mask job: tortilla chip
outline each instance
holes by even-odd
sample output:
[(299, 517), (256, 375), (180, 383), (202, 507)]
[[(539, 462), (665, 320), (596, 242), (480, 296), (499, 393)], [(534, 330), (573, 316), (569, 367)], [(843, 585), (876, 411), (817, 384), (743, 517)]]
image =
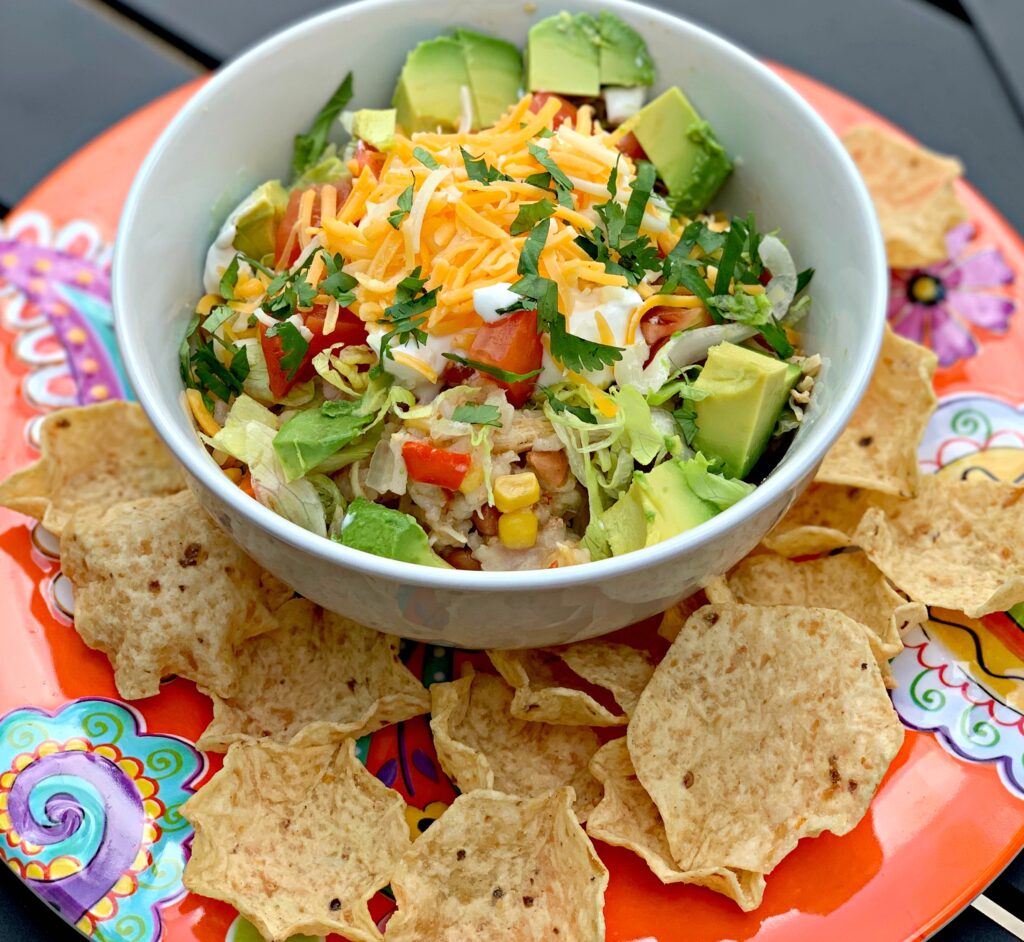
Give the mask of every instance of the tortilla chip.
[(797, 500), (782, 519), (764, 538), (763, 544), (767, 549), (784, 556), (791, 557), (823, 553), (852, 545), (852, 536), (866, 510), (875, 506), (885, 507), (897, 503), (896, 499), (860, 488), (818, 483), (813, 483)]
[(138, 404), (121, 401), (111, 401), (103, 404), (64, 409), (46, 416), (40, 427), (41, 458), (33, 464), (16, 472), (0, 484), (0, 505), (40, 520), (47, 529), (60, 537), (72, 513), (82, 509), (105, 509), (122, 501), (173, 494), (185, 488), (185, 481), (176, 463), (155, 432)]
[(399, 658), (399, 640), (323, 610), (304, 599), (297, 598), (282, 605), (275, 615), (280, 627), (245, 642), (237, 651), (236, 667), (239, 679), (235, 695), (226, 699), (213, 694), (214, 719), (196, 744), (206, 751), (224, 751), (231, 742), (268, 738), (294, 745), (337, 743), (347, 737), (356, 738), (430, 710), (430, 695)]
[(886, 327), (879, 359), (869, 386), (858, 408), (844, 432), (826, 455), (814, 479), (819, 482), (860, 487), (901, 497), (912, 497), (916, 493), (919, 476), (917, 448), (937, 402), (931, 382), (938, 358), (927, 348), (899, 336)]
[(663, 613), (662, 619), (657, 630), (658, 634), (670, 642), (674, 640), (679, 631), (693, 612), (707, 604), (708, 599), (704, 590), (700, 590), (677, 603)]
[(966, 209), (957, 197), (953, 183), (962, 175), (962, 165), (956, 159), (939, 155), (917, 145), (911, 144), (874, 125), (854, 127), (843, 136), (843, 141), (861, 172), (873, 200), (886, 245), (889, 265), (893, 268), (913, 268), (940, 262), (947, 257), (945, 233), (968, 218)]
[(535, 798), (514, 797), (489, 790), (460, 795), (446, 812), (414, 844), (399, 864), (391, 884), (399, 908), (387, 925), (387, 942), (470, 942), (516, 942), (557, 940), (561, 942), (599, 942), (605, 938), (603, 902), (609, 874), (572, 812), (572, 789), (562, 788)]
[(893, 590), (883, 575), (862, 552), (847, 552), (797, 563), (776, 555), (762, 554), (744, 559), (727, 575), (728, 585), (737, 603), (755, 605), (803, 605), (807, 607), (836, 609), (871, 629), (878, 640), (882, 655), (889, 660), (904, 650), (900, 631), (925, 621), (928, 616), (926, 607), (917, 602), (909, 602)]
[(901, 590), (917, 602), (963, 612), (976, 618), (989, 613), (1004, 611), (1024, 600), (1024, 550), (1019, 539), (1024, 525), (1024, 489), (1011, 483), (980, 478), (961, 480), (928, 474), (922, 478), (917, 498), (883, 512), (879, 509), (867, 510), (853, 537), (880, 570)]
[(183, 813), (196, 830), (183, 882), (191, 892), (230, 903), (271, 942), (279, 942), (299, 932), (322, 937), (334, 931), (355, 942), (380, 942), (382, 937), (370, 915), (366, 902), (388, 882), (402, 854), (411, 844), (404, 799), (366, 770), (357, 757), (353, 739), (337, 745), (284, 746), (270, 742), (233, 744), (227, 753), (223, 768), (182, 807)]
[(682, 883), (698, 885), (730, 897), (746, 912), (759, 907), (764, 892), (765, 880), (763, 874), (725, 868), (683, 871), (672, 860), (662, 820), (657, 808), (637, 778), (624, 737), (607, 743), (592, 757), (590, 769), (604, 787), (603, 798), (588, 819), (587, 830), (591, 837), (612, 845), (625, 847), (640, 856), (663, 884)]
[(438, 758), (444, 770), (462, 792), (484, 789), (493, 789), (526, 797), (535, 796), (564, 785), (572, 785), (576, 795), (576, 813), (582, 821), (599, 798), (600, 789), (586, 767), (600, 744), (592, 729), (559, 726), (520, 720), (509, 713), (514, 693), (502, 679), (493, 675), (472, 673), (453, 682), (431, 684), (432, 717), (430, 723)]
[[(655, 667), (648, 654), (627, 645), (612, 642), (588, 641), (563, 646), (531, 650), (489, 651), (488, 655), (496, 669), (516, 689), (510, 712), (514, 716), (532, 721), (565, 725), (624, 726)], [(587, 683), (608, 690), (622, 712), (614, 711), (599, 702), (585, 688)]]
[(108, 509), (76, 514), (69, 522), (61, 542), (61, 566), (75, 588), (75, 628), (86, 644), (105, 653), (113, 665), (118, 692), (127, 700), (157, 695), (161, 678), (174, 674), (192, 679), (204, 689), (228, 697), (236, 688), (235, 649), (245, 639), (277, 627), (264, 602), (260, 568), (215, 524), (187, 490), (171, 496), (147, 498), (120, 503)]
[(703, 608), (688, 620), (642, 695), (627, 732), (628, 749), (638, 777), (662, 815), (672, 858), (682, 871), (728, 868), (767, 874), (804, 838), (829, 830), (842, 835), (858, 824), (903, 739), (903, 730), (887, 694), (869, 642), (869, 630), (839, 612), (814, 608), (733, 606)]

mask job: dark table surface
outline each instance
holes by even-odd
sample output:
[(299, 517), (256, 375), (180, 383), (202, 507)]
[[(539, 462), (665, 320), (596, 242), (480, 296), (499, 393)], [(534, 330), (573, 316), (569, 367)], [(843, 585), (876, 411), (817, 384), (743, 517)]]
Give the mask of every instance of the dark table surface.
[[(933, 148), (961, 156), (971, 180), (1021, 231), (1024, 225), (1024, 0), (842, 0), (665, 0), (660, 4), (717, 30), (755, 52), (809, 73), (873, 108)], [(0, 0), (0, 217), (55, 166), (105, 128), (157, 96), (218, 65), (287, 22), (335, 4), (330, 0)], [(1024, 855), (971, 907), (934, 937), (942, 942), (1003, 942), (1024, 936)], [(0, 942), (61, 941), (81, 938), (32, 896), (4, 866), (0, 869)]]

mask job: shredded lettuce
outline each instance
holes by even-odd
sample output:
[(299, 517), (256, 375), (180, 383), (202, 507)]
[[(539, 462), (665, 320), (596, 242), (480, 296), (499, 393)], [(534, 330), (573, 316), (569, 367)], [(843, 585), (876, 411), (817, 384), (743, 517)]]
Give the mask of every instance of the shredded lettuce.
[(696, 496), (712, 505), (719, 511), (726, 509), (755, 490), (755, 485), (736, 479), (727, 478), (710, 470), (711, 464), (699, 451), (692, 459), (680, 463), (688, 486)]
[(643, 466), (649, 465), (664, 453), (665, 444), (664, 437), (654, 425), (650, 406), (638, 390), (628, 386), (619, 389), (614, 395), (623, 423), (623, 428), (629, 451), (636, 463)]
[(243, 384), (244, 394), (263, 403), (278, 404), (288, 407), (297, 407), (307, 404), (314, 398), (315, 386), (312, 380), (297, 384), (283, 398), (277, 399), (270, 390), (268, 369), (260, 342), (255, 339), (239, 341), (245, 345), (246, 355), (249, 365), (249, 372)]
[(313, 366), (317, 374), (326, 382), (346, 395), (355, 398), (361, 396), (367, 389), (370, 379), (368, 370), (360, 371), (359, 366), (371, 366), (377, 362), (377, 357), (367, 345), (354, 345), (336, 344), (322, 351), (313, 358)]

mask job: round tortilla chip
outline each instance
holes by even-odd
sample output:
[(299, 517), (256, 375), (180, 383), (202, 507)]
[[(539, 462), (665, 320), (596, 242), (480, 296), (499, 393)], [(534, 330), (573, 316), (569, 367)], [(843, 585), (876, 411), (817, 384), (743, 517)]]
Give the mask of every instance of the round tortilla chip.
[(348, 737), (356, 738), (430, 711), (430, 694), (399, 659), (400, 640), (321, 609), (303, 598), (295, 598), (274, 612), (279, 628), (249, 640), (239, 647), (236, 662), (238, 681), (234, 695), (225, 699), (212, 692), (214, 719), (196, 744), (203, 750), (224, 751), (232, 742), (264, 738), (295, 744), (337, 743)]
[(591, 837), (612, 845), (625, 847), (640, 856), (663, 884), (681, 883), (699, 885), (733, 899), (743, 911), (752, 911), (760, 905), (765, 887), (764, 874), (726, 868), (716, 868), (686, 871), (680, 869), (672, 859), (662, 820), (657, 808), (637, 778), (628, 752), (626, 737), (607, 742), (595, 755), (590, 764), (591, 772), (602, 783), (604, 790), (603, 798), (588, 818), (587, 830)]
[(471, 673), (455, 681), (431, 684), (431, 729), (438, 758), (445, 771), (462, 792), (493, 789), (526, 797), (538, 795), (564, 785), (572, 785), (576, 795), (575, 804), (577, 816), (583, 821), (599, 797), (600, 789), (588, 770), (589, 760), (600, 745), (596, 735), (590, 728), (561, 726), (521, 720), (509, 713), (514, 694), (502, 678), (487, 674)]
[(46, 416), (40, 427), (41, 457), (35, 463), (14, 473), (0, 484), (0, 505), (35, 518), (57, 536), (61, 536), (71, 516), (79, 510), (104, 510), (122, 501), (173, 494), (185, 489), (185, 481), (177, 464), (155, 432), (138, 403), (112, 401), (101, 404), (63, 409)]
[(355, 942), (379, 942), (383, 938), (370, 915), (366, 902), (387, 883), (411, 842), (403, 798), (366, 770), (356, 755), (353, 739), (339, 745), (283, 746), (267, 741), (231, 745), (221, 770), (185, 804), (181, 810), (196, 831), (183, 882), (191, 892), (225, 901), (236, 908), (269, 942), (282, 942), (298, 932), (321, 937), (334, 931)]
[(820, 608), (731, 606), (702, 608), (688, 620), (644, 691), (627, 731), (628, 750), (639, 780), (661, 813), (672, 858), (681, 871), (725, 869), (766, 874), (804, 838), (827, 830), (844, 835), (861, 820), (880, 781), (903, 741), (903, 729), (890, 701), (869, 641), (870, 631), (841, 613)]
[(913, 497), (917, 490), (919, 475), (917, 449), (937, 402), (932, 386), (932, 379), (937, 363), (936, 354), (924, 347), (897, 335), (887, 325), (878, 362), (866, 393), (847, 427), (826, 455), (815, 477), (820, 482), (864, 488), (901, 497)]
[(459, 796), (448, 810), (415, 842), (399, 864), (391, 883), (399, 909), (387, 925), (387, 942), (467, 942), (472, 939), (493, 942), (604, 942), (603, 904), (609, 874), (572, 812), (572, 789), (561, 788), (536, 798), (520, 798), (492, 791), (477, 791)]

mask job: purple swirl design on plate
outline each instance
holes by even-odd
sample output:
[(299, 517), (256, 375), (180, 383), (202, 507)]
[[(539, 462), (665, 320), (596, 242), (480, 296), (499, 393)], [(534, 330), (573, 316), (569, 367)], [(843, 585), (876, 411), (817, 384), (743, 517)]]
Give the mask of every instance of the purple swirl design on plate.
[(26, 881), (38, 895), (74, 923), (106, 893), (131, 866), (141, 848), (145, 815), (141, 798), (132, 780), (116, 765), (104, 757), (84, 752), (66, 752), (40, 757), (19, 774), (11, 791), (8, 810), (15, 828), (24, 840), (43, 846), (61, 842), (73, 835), (85, 824), (88, 812), (80, 799), (70, 794), (58, 793), (48, 799), (45, 806), (46, 821), (36, 821), (30, 808), (30, 795), (35, 788), (54, 776), (67, 776), (94, 788), (102, 802), (102, 836), (96, 852), (81, 871), (58, 880), (48, 881), (30, 879)]

